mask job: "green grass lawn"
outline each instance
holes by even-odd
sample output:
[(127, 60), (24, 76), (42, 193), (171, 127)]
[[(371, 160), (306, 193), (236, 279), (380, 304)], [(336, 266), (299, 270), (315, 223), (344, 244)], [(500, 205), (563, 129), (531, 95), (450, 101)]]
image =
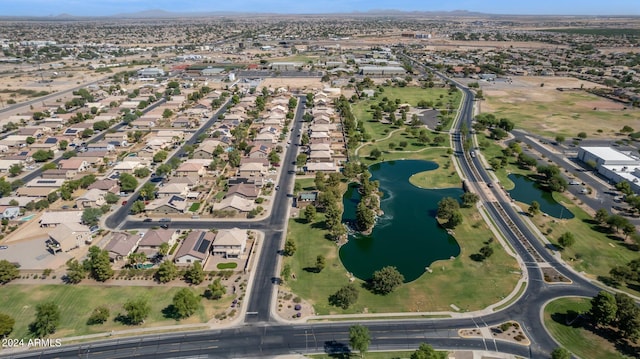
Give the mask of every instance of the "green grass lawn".
[[(406, 128), (400, 129), (392, 129), (391, 135), (388, 134), (384, 136), (382, 140), (376, 138), (375, 142), (371, 142), (363, 145), (358, 151), (358, 158), (361, 162), (368, 163), (378, 162), (369, 158), (370, 153), (376, 148), (380, 150), (385, 158), (387, 154), (403, 153), (420, 152), (434, 147), (441, 148), (450, 146), (450, 139), (448, 135), (435, 133), (428, 131), (431, 142), (428, 144), (420, 144), (417, 140)], [(444, 138), (444, 142), (437, 145), (433, 143), (433, 139), (437, 136)], [(406, 142), (406, 147), (401, 147), (400, 142)]]
[(230, 262), (226, 263), (221, 263), (217, 264), (217, 268), (222, 270), (227, 269), (233, 269), (237, 268), (237, 263), (233, 262)]
[[(51, 337), (66, 337), (134, 328), (113, 320), (119, 313), (126, 314), (122, 307), (128, 299), (141, 297), (147, 299), (151, 307), (151, 314), (144, 324), (135, 327), (154, 327), (167, 325), (191, 323), (205, 323), (216, 314), (224, 311), (231, 303), (233, 296), (229, 295), (218, 301), (212, 301), (203, 298), (199, 309), (192, 317), (179, 321), (166, 318), (161, 311), (170, 304), (174, 295), (180, 288), (163, 287), (159, 286), (155, 287), (105, 287), (89, 285), (15, 285), (11, 284), (3, 286), (0, 292), (0, 301), (3, 305), (0, 311), (13, 317), (17, 322), (10, 337), (17, 338), (29, 338), (28, 326), (35, 318), (35, 309), (38, 304), (48, 301), (52, 301), (60, 306), (61, 314), (61, 321), (57, 331)], [(86, 324), (88, 318), (94, 308), (101, 305), (106, 305), (110, 310), (110, 318), (106, 323), (92, 326)], [(204, 288), (197, 288), (196, 291), (200, 294), (204, 293)]]
[(295, 181), (296, 185), (299, 184), (302, 191), (310, 191), (315, 190), (315, 178), (297, 178)]
[(544, 321), (545, 325), (553, 337), (564, 347), (576, 355), (584, 359), (620, 359), (625, 357), (616, 351), (615, 347), (610, 342), (589, 330), (580, 327), (578, 322), (574, 326), (566, 324), (566, 319), (571, 320), (576, 317), (576, 313), (582, 313), (587, 311), (592, 307), (588, 298), (562, 298), (550, 302), (544, 309)]
[(194, 212), (195, 212), (200, 208), (201, 204), (200, 202), (196, 202), (194, 203), (190, 206), (189, 211)]
[[(494, 255), (483, 263), (472, 261), (470, 255), (477, 252), (492, 235), (476, 209), (463, 209), (464, 223), (455, 229), (455, 236), (461, 248), (461, 254), (455, 259), (434, 262), (431, 266), (433, 273), (426, 273), (413, 282), (402, 285), (394, 292), (385, 296), (375, 295), (364, 289), (360, 288), (358, 303), (346, 310), (328, 305), (328, 297), (349, 282), (348, 274), (338, 256), (338, 247), (334, 242), (325, 238), (326, 232), (323, 228), (323, 215), (319, 215), (315, 223), (310, 225), (296, 219), (289, 220), (288, 237), (296, 242), (297, 250), (293, 256), (285, 258), (285, 263), (290, 264), (296, 279), (289, 279), (286, 283), (293, 292), (311, 302), (317, 314), (347, 314), (367, 312), (372, 313), (420, 311), (452, 311), (450, 305), (453, 304), (465, 311), (481, 309), (502, 299), (514, 289), (520, 276), (516, 261), (505, 252), (497, 242), (493, 243)], [(321, 273), (306, 272), (304, 268), (314, 266), (316, 258), (320, 253), (326, 257), (326, 267)], [(355, 286), (362, 287), (363, 281), (356, 279)]]
[[(620, 238), (612, 237), (610, 233), (603, 233), (593, 229), (595, 225), (591, 223), (592, 217), (562, 194), (554, 193), (554, 199), (564, 205), (576, 216), (572, 219), (557, 220), (550, 217), (537, 216), (533, 218), (534, 223), (545, 234), (550, 227), (552, 232), (546, 236), (555, 245), (559, 236), (566, 232), (573, 233), (577, 242), (572, 246), (562, 251), (562, 258), (577, 270), (586, 272), (590, 277), (607, 276), (612, 267), (625, 264), (632, 260), (637, 259), (639, 254), (627, 248)], [(640, 295), (640, 292), (627, 288), (622, 288), (635, 295)]]

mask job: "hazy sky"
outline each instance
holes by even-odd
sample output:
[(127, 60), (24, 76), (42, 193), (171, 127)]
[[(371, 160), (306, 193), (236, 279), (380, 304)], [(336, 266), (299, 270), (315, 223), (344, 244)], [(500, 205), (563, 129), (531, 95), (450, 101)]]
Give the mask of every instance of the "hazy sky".
[(571, 15), (640, 15), (640, 0), (540, 0), (530, 1), (508, 0), (348, 0), (319, 0), (315, 1), (299, 0), (236, 0), (232, 1), (212, 0), (0, 0), (0, 15), (21, 15), (44, 16), (66, 13), (74, 15), (91, 15), (100, 16), (154, 9), (178, 12), (219, 11), (298, 13), (327, 13), (361, 11), (376, 9), (418, 10), (429, 11), (467, 10), (498, 14), (548, 14)]

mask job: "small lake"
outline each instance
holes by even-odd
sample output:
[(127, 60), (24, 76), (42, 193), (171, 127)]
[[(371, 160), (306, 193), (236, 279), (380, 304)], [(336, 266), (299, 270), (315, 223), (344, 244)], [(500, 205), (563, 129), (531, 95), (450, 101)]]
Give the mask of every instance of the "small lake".
[(517, 174), (511, 174), (507, 177), (515, 183), (515, 188), (509, 192), (510, 196), (515, 200), (530, 205), (533, 201), (537, 201), (540, 205), (541, 211), (553, 217), (561, 219), (569, 219), (574, 218), (574, 214), (565, 207), (552, 198), (552, 194), (539, 188), (535, 182), (525, 176)]
[[(433, 162), (414, 160), (401, 160), (384, 162), (370, 166), (371, 181), (380, 181), (380, 190), (384, 193), (380, 203), (385, 215), (379, 217), (371, 235), (365, 236), (358, 233), (349, 236), (349, 242), (340, 248), (339, 255), (346, 269), (356, 277), (365, 280), (371, 278), (373, 272), (387, 266), (395, 266), (405, 276), (405, 282), (410, 282), (421, 276), (434, 261), (459, 256), (460, 248), (455, 239), (439, 226), (435, 218), (438, 202), (445, 197), (459, 198), (463, 194), (463, 189), (421, 189), (414, 186), (409, 182), (409, 178), (416, 173), (437, 169), (438, 165)], [(343, 223), (354, 223), (356, 207), (360, 197), (356, 184), (351, 184), (343, 197), (344, 210)]]

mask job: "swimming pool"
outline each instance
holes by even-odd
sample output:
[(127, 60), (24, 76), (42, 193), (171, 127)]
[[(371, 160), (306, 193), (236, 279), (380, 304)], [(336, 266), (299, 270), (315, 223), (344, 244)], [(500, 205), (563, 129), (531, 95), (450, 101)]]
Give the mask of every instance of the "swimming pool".
[(35, 217), (35, 214), (33, 214), (20, 218), (20, 221), (25, 221), (25, 222), (30, 220)]

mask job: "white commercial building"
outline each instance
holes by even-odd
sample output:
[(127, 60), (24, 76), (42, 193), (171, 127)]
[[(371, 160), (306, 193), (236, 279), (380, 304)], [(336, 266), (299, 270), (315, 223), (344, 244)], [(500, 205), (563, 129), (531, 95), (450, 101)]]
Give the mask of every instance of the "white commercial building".
[(578, 159), (585, 163), (593, 161), (596, 165), (597, 172), (615, 183), (626, 181), (630, 183), (632, 190), (636, 193), (640, 193), (640, 158), (630, 152), (622, 152), (610, 147), (581, 147), (578, 152)]

